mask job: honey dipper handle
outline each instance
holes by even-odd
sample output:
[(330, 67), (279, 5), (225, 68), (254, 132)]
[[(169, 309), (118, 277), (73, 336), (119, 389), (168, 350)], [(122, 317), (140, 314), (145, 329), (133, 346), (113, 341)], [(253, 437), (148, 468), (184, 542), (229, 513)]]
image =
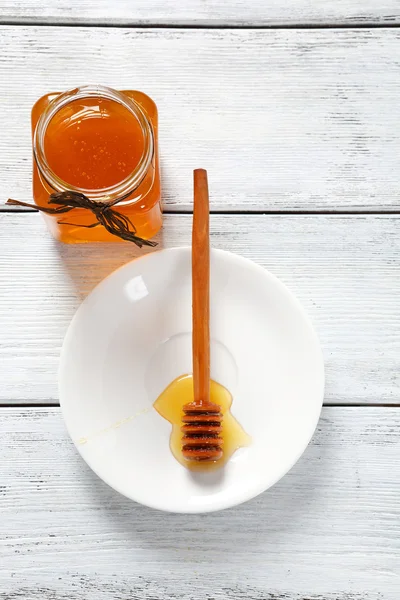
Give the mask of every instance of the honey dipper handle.
[(209, 315), (210, 252), (209, 233), (209, 200), (207, 174), (205, 169), (196, 169), (194, 173), (194, 205), (192, 243), (192, 294), (193, 336), (192, 340), (193, 348), (193, 365), (194, 401), (199, 404), (210, 402), (210, 340)]

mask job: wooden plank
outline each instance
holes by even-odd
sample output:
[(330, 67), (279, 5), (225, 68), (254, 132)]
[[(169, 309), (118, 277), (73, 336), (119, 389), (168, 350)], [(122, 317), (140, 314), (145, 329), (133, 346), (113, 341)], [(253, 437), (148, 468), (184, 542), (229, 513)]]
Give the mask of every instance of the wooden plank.
[(399, 409), (326, 407), (323, 412), (314, 440), (291, 472), (272, 489), (242, 506), (218, 513), (198, 516), (171, 515), (150, 510), (124, 499), (101, 482), (82, 461), (68, 438), (58, 409), (0, 409), (0, 468), (2, 519), (2, 539), (0, 543), (0, 598), (35, 600), (105, 600), (111, 598), (215, 599), (284, 600), (398, 600), (400, 537), (400, 458), (399, 447), (400, 413)]
[[(325, 398), (327, 403), (377, 403), (400, 404), (400, 323), (399, 308), (400, 286), (400, 244), (398, 216), (310, 216), (214, 215), (211, 221), (211, 240), (214, 247), (232, 251), (254, 260), (278, 276), (289, 286), (302, 302), (317, 328), (325, 356), (327, 381)], [(115, 269), (141, 253), (130, 244), (87, 245), (62, 245), (55, 243), (47, 232), (40, 216), (35, 213), (1, 213), (0, 218), (0, 288), (2, 292), (0, 307), (0, 362), (2, 371), (0, 389), (0, 402), (57, 402), (57, 370), (60, 347), (69, 322), (80, 302), (96, 284)], [(191, 219), (190, 215), (170, 215), (165, 218), (165, 226), (159, 240), (161, 247), (190, 245)]]
[(378, 3), (359, 0), (327, 0), (317, 3), (312, 0), (290, 0), (286, 2), (276, 1), (267, 3), (263, 0), (235, 0), (228, 4), (220, 0), (143, 0), (111, 2), (107, 0), (61, 0), (55, 1), (23, 0), (16, 3), (3, 3), (0, 8), (0, 21), (12, 21), (20, 23), (32, 23), (39, 22), (54, 23), (95, 24), (104, 23), (117, 25), (146, 24), (206, 25), (210, 26), (231, 25), (247, 25), (264, 26), (318, 24), (330, 25), (345, 24), (394, 24), (400, 21), (399, 5), (395, 0), (382, 0)]
[(400, 65), (397, 58), (400, 35), (399, 29), (316, 30), (198, 30), (50, 27), (0, 27), (2, 58), (0, 65), (0, 108), (4, 125), (0, 139), (0, 188), (4, 199), (9, 196), (29, 201), (31, 194), (31, 170), (30, 109), (36, 98), (49, 91), (63, 90), (92, 81), (120, 88), (137, 88), (147, 92), (157, 101), (160, 114), (160, 142), (165, 203), (169, 210), (191, 210), (191, 169), (201, 166), (209, 170), (214, 210), (283, 211), (312, 210), (398, 210), (398, 174), (400, 170), (400, 103)]

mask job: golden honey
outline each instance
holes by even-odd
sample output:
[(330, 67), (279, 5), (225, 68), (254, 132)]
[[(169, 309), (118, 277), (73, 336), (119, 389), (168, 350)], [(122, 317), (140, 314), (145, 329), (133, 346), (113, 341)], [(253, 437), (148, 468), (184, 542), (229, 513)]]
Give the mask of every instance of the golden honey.
[(160, 415), (171, 423), (172, 427), (170, 442), (170, 448), (173, 455), (183, 466), (194, 471), (204, 471), (213, 470), (224, 466), (236, 451), (240, 448), (250, 445), (251, 437), (246, 433), (230, 411), (232, 404), (232, 396), (226, 388), (212, 380), (210, 384), (210, 401), (220, 407), (223, 415), (222, 422), (223, 457), (215, 462), (201, 461), (188, 461), (183, 458), (182, 451), (182, 434), (181, 430), (184, 405), (193, 401), (193, 379), (191, 375), (183, 375), (172, 382), (154, 403), (154, 407)]

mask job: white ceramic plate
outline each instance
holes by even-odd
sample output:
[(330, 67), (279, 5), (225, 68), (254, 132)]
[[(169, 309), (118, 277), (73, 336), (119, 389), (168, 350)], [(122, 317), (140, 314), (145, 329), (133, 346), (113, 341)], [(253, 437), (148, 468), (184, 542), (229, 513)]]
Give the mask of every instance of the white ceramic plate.
[(176, 461), (169, 449), (170, 425), (151, 407), (159, 394), (179, 375), (191, 372), (191, 251), (187, 247), (156, 252), (130, 262), (106, 278), (83, 302), (72, 321), (63, 344), (60, 368), (60, 402), (68, 430), (81, 455), (98, 476), (120, 493), (140, 503), (159, 509), (176, 512), (207, 512), (230, 507), (256, 496), (279, 480), (301, 456), (314, 432), (319, 416), (323, 399), (324, 375), (323, 361), (318, 339), (300, 304), (282, 283), (268, 272), (245, 258), (222, 251), (211, 251), (211, 377), (229, 390), (233, 396), (232, 412), (253, 440), (252, 445), (236, 452), (224, 468), (213, 473), (193, 474)]

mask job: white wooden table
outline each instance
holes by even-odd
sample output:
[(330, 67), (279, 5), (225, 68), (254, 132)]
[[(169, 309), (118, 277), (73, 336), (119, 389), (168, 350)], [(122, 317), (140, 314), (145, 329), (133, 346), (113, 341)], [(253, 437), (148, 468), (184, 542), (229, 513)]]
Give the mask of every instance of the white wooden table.
[(0, 195), (30, 201), (31, 156), (29, 122), (31, 104), (44, 93), (91, 82), (146, 91), (157, 101), (160, 113), (160, 140), (166, 214), (160, 246), (187, 245), (190, 236), (191, 170), (196, 167), (208, 168), (214, 213), (211, 224), (213, 245), (243, 254), (274, 272), (296, 293), (314, 321), (323, 345), (327, 378), (325, 405), (315, 438), (293, 471), (271, 490), (243, 506), (217, 514), (185, 517), (154, 512), (125, 500), (103, 484), (80, 460), (62, 424), (57, 395), (57, 362), (61, 343), (70, 319), (82, 299), (104, 276), (139, 253), (131, 245), (61, 246), (50, 238), (38, 213), (0, 208), (0, 598), (6, 600), (170, 600), (400, 600), (400, 102), (400, 5), (398, 0), (234, 0), (22, 0), (0, 3)]

